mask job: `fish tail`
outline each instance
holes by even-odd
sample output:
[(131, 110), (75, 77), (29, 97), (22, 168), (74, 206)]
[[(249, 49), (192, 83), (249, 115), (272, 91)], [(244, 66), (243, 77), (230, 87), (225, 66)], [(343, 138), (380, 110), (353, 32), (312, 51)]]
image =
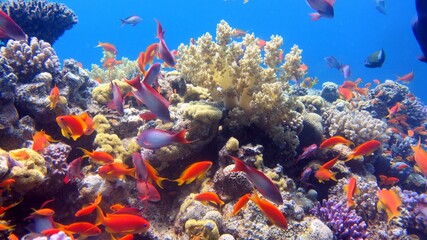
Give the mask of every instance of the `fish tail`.
[(177, 182), (178, 186), (180, 186), (184, 184), (185, 180), (184, 180), (181, 178), (174, 180), (171, 181)]
[(357, 206), (356, 205), (356, 204), (353, 200), (349, 200), (347, 203), (347, 205), (349, 208)]
[(162, 189), (164, 188), (163, 185), (163, 181), (168, 180), (167, 178), (162, 177), (158, 177), (155, 181), (158, 186)]
[(235, 164), (234, 169), (233, 167), (232, 172), (241, 171), (245, 172), (247, 171), (247, 167), (242, 160), (239, 159), (235, 157), (229, 155), (229, 157), (230, 157), (234, 160)]
[(79, 149), (83, 151), (84, 155), (83, 154), (82, 158), (88, 157), (89, 159), (90, 155), (90, 152), (87, 150), (83, 148), (79, 147), (76, 148)]
[(355, 157), (354, 153), (352, 153), (346, 158), (348, 159), (343, 160), (346, 162), (351, 160)]
[(125, 174), (133, 178), (135, 178), (135, 170), (136, 172), (135, 168), (133, 168), (129, 169), (129, 171)]
[(96, 220), (94, 225), (97, 226), (101, 225), (104, 221), (104, 214), (102, 210), (99, 206), (96, 206), (97, 214)]

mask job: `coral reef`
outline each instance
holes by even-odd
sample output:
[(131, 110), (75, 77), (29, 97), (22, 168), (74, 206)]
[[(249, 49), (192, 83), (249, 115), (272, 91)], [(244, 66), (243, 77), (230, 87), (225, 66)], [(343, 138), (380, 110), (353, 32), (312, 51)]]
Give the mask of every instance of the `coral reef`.
[(326, 82), (322, 84), (321, 97), (327, 101), (331, 103), (339, 99), (338, 86), (336, 83), (330, 82)]
[(52, 44), (67, 30), (71, 29), (77, 22), (77, 17), (72, 10), (65, 5), (60, 3), (50, 2), (46, 0), (41, 0), (19, 1), (8, 0), (0, 4), (0, 8), (10, 16), (23, 30), (29, 37), (34, 37), (43, 40)]
[(131, 79), (135, 77), (139, 72), (140, 71), (138, 65), (136, 61), (130, 61), (130, 60), (126, 58), (122, 58), (122, 63), (112, 68), (106, 69), (102, 69), (99, 65), (95, 64), (91, 64), (91, 70), (89, 74), (92, 79), (97, 79), (101, 82), (108, 83), (113, 80), (120, 80), (125, 78), (127, 79)]

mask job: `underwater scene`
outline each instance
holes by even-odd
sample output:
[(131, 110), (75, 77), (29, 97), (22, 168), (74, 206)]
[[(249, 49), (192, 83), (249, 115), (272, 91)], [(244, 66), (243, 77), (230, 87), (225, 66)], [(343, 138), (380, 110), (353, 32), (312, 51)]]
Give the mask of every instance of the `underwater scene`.
[(0, 1), (0, 240), (66, 240), (70, 239), (111, 240), (151, 239), (170, 240), (296, 239), (301, 240), (368, 239), (427, 239), (427, 17), (427, 0), (370, 0), (366, 1), (332, 0), (225, 0), (185, 1), (25, 0)]

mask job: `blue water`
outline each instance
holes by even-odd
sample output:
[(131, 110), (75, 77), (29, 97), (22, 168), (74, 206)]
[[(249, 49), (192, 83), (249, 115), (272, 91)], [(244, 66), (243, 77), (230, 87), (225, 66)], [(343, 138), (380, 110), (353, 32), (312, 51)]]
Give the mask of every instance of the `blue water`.
[[(115, 43), (119, 53), (117, 58), (126, 57), (134, 61), (140, 52), (153, 42), (157, 43), (155, 17), (161, 22), (166, 33), (165, 38), (170, 49), (176, 49), (180, 43), (188, 43), (191, 37), (196, 38), (207, 32), (215, 34), (216, 24), (222, 19), (226, 20), (232, 27), (254, 32), (257, 37), (267, 39), (275, 33), (284, 37), (284, 49), (287, 53), (294, 44), (298, 44), (303, 50), (303, 61), (309, 68), (309, 76), (319, 76), (320, 82), (331, 81), (341, 84), (343, 80), (342, 74), (337, 70), (328, 68), (324, 60), (326, 56), (335, 56), (342, 62), (351, 66), (352, 72), (351, 79), (362, 78), (365, 83), (377, 78), (383, 81), (387, 79), (396, 79), (395, 75), (403, 75), (413, 70), (416, 76), (409, 86), (411, 91), (425, 103), (427, 102), (427, 64), (420, 62), (416, 58), (421, 52), (411, 30), (411, 23), (416, 14), (414, 1), (399, 1), (387, 0), (387, 16), (376, 11), (374, 0), (360, 1), (338, 0), (335, 5), (335, 17), (331, 19), (321, 19), (317, 21), (311, 21), (309, 15), (313, 10), (302, 0), (249, 0), (248, 4), (243, 4), (243, 0), (167, 1), (144, 1), (138, 0), (116, 1), (94, 0), (87, 1), (75, 0), (62, 1), (76, 13), (79, 19), (78, 24), (64, 34), (53, 46), (61, 59), (73, 58), (81, 62), (88, 69), (92, 63), (100, 64), (102, 50), (95, 47), (99, 41)], [(381, 68), (369, 69), (363, 66), (364, 59), (371, 53), (382, 48), (386, 51), (386, 60)], [(142, 22), (135, 27), (127, 26), (121, 27), (120, 19), (136, 14), (143, 18)]]

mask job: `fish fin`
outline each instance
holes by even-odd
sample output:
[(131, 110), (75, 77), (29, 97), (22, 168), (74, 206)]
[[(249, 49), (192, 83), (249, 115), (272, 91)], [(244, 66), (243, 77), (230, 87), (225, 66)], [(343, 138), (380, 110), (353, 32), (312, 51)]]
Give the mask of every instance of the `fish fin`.
[(346, 158), (348, 159), (343, 160), (346, 162), (352, 160), (354, 157), (354, 153), (352, 153)]
[(155, 181), (158, 186), (162, 189), (164, 188), (163, 185), (163, 181), (167, 180), (167, 178), (162, 177), (158, 177)]
[(93, 225), (98, 226), (102, 224), (103, 224), (104, 220), (104, 214), (102, 210), (99, 206), (96, 206), (97, 214), (96, 221), (95, 219), (95, 224)]
[(319, 13), (310, 13), (309, 16), (310, 14), (311, 18), (310, 20), (315, 21), (319, 20), (321, 16)]
[(179, 178), (180, 179), (173, 180), (171, 181), (177, 182), (178, 187), (179, 186), (183, 185), (185, 181), (183, 179)]
[(248, 168), (243, 161), (238, 158), (234, 157), (230, 155), (228, 156), (230, 157), (234, 160), (235, 164), (234, 168), (230, 171), (233, 172), (241, 171), (243, 172), (247, 172)]
[(354, 194), (358, 195), (362, 193), (361, 192), (360, 189), (356, 187), (355, 192)]
[(325, 2), (326, 2), (332, 6), (334, 6), (336, 0), (325, 0)]
[(332, 180), (337, 181), (336, 176), (337, 172), (331, 172), (332, 176), (331, 177)]
[(82, 158), (88, 157), (89, 159), (90, 155), (90, 152), (87, 150), (83, 148), (79, 147), (76, 148), (82, 150), (84, 155), (83, 154)]
[(66, 130), (61, 128), (61, 132), (64, 137), (68, 139), (70, 138), (70, 136)]
[(347, 203), (347, 205), (349, 208), (357, 206), (356, 205), (356, 204), (353, 200), (349, 200)]
[(107, 108), (111, 109), (112, 110), (116, 110), (116, 107), (113, 100), (108, 103), (107, 104)]

